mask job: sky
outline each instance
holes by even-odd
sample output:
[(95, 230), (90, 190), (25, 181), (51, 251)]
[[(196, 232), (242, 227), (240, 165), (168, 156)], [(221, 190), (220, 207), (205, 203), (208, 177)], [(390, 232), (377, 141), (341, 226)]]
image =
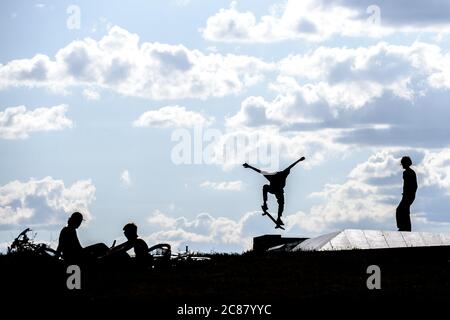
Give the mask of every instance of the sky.
[[(450, 125), (450, 3), (442, 0), (422, 1), (311, 0), (299, 1), (220, 1), (193, 0), (135, 1), (1, 1), (0, 17), (0, 252), (4, 252), (15, 236), (27, 226), (34, 230), (36, 240), (56, 246), (59, 232), (72, 212), (81, 211), (86, 220), (78, 232), (82, 245), (123, 241), (122, 228), (127, 222), (136, 222), (140, 236), (150, 245), (169, 242), (175, 251), (227, 252), (242, 252), (251, 249), (253, 236), (272, 234), (294, 237), (310, 237), (346, 228), (396, 230), (395, 210), (401, 198), (402, 184), (401, 156), (410, 155), (418, 178), (419, 190), (411, 211), (414, 231), (450, 232)], [(307, 158), (291, 170), (285, 190), (285, 231), (275, 229), (271, 221), (261, 215), (263, 177), (241, 166), (245, 162), (267, 171), (281, 170), (302, 156)], [(269, 211), (277, 212), (276, 198), (269, 195)]]

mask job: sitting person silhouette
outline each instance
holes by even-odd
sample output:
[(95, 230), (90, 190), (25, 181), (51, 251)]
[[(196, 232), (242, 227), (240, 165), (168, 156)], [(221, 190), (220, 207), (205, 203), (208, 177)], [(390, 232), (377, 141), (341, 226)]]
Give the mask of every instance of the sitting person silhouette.
[(83, 215), (79, 212), (75, 212), (69, 217), (67, 225), (61, 230), (58, 245), (56, 252), (56, 257), (62, 256), (64, 260), (70, 263), (78, 263), (93, 260), (105, 254), (110, 249), (105, 244), (101, 243), (96, 244), (83, 248), (80, 243), (77, 234), (76, 229), (79, 228), (83, 220)]
[(268, 208), (267, 205), (268, 193), (274, 194), (277, 200), (278, 204), (278, 217), (276, 223), (280, 225), (285, 225), (281, 219), (284, 208), (284, 189), (286, 182), (287, 177), (289, 174), (291, 169), (299, 162), (305, 160), (305, 157), (301, 157), (300, 159), (296, 161), (284, 170), (272, 173), (264, 172), (246, 163), (242, 164), (244, 168), (249, 168), (259, 173), (263, 174), (265, 178), (269, 181), (269, 185), (265, 184), (263, 187), (263, 205), (260, 207), (266, 212)]
[(133, 248), (134, 250), (136, 260), (143, 260), (149, 256), (149, 249), (145, 241), (138, 236), (137, 231), (137, 226), (133, 223), (127, 223), (123, 228), (124, 234), (127, 239), (127, 241), (115, 247), (111, 248), (107, 255), (107, 256), (117, 258), (129, 258), (127, 251)]
[(412, 161), (410, 157), (404, 156), (401, 160), (401, 164), (404, 169), (403, 176), (403, 189), (402, 198), (396, 210), (396, 219), (397, 223), (398, 231), (411, 231), (410, 207), (414, 201), (417, 189), (418, 188), (416, 175), (414, 171), (409, 167), (412, 165)]

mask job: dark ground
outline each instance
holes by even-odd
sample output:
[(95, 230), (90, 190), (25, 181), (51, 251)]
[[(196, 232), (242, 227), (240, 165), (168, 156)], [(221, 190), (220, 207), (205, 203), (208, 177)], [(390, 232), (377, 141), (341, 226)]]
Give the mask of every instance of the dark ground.
[[(210, 261), (182, 261), (152, 268), (144, 268), (133, 265), (107, 265), (81, 266), (82, 289), (69, 291), (66, 287), (66, 265), (52, 258), (21, 255), (0, 256), (2, 302), (21, 305), (40, 304), (51, 305), (108, 306), (110, 311), (112, 306), (143, 306), (152, 312), (166, 313), (161, 319), (177, 317), (176, 313), (178, 306), (191, 305), (210, 305), (219, 307), (223, 304), (272, 304), (272, 317), (261, 317), (257, 319), (272, 319), (274, 315), (319, 305), (318, 313), (327, 312), (336, 304), (343, 306), (380, 306), (406, 300), (407, 305), (400, 303), (400, 308), (409, 308), (417, 303), (432, 302), (447, 305), (450, 300), (450, 247), (434, 247), (430, 248), (417, 248), (343, 251), (337, 252), (312, 252), (257, 254), (250, 252), (239, 255), (213, 254)], [(370, 275), (366, 273), (367, 267), (375, 264), (381, 268), (381, 290), (369, 290), (365, 284)], [(198, 319), (194, 317), (180, 317), (177, 319)], [(377, 311), (376, 307), (367, 310)], [(226, 319), (238, 318), (234, 316)]]

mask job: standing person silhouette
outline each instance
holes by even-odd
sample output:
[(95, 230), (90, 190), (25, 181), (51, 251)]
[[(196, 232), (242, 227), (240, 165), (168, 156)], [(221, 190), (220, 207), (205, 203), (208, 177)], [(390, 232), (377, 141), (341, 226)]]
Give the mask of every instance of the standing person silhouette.
[(418, 187), (416, 175), (414, 171), (410, 167), (412, 164), (412, 159), (408, 156), (404, 156), (401, 160), (401, 164), (404, 169), (403, 176), (403, 189), (402, 198), (396, 210), (396, 219), (397, 223), (398, 231), (411, 231), (410, 208), (415, 199), (415, 195)]
[(244, 168), (249, 168), (263, 175), (270, 183), (263, 186), (263, 204), (261, 208), (265, 211), (268, 209), (267, 205), (268, 193), (274, 194), (277, 200), (278, 204), (278, 212), (277, 225), (285, 225), (281, 219), (284, 208), (284, 189), (286, 182), (287, 177), (289, 174), (291, 169), (299, 162), (305, 160), (305, 157), (301, 157), (300, 159), (296, 161), (284, 170), (272, 173), (263, 172), (259, 169), (252, 166), (246, 163), (242, 164)]

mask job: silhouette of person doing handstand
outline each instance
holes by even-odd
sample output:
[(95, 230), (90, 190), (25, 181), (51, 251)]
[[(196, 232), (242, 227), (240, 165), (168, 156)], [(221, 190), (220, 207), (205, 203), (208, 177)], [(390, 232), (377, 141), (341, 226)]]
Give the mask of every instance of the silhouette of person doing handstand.
[(284, 170), (272, 173), (263, 172), (259, 169), (252, 166), (246, 163), (242, 164), (244, 168), (249, 168), (257, 172), (262, 174), (270, 183), (263, 186), (263, 203), (262, 208), (265, 212), (268, 209), (267, 204), (268, 197), (268, 193), (274, 194), (277, 200), (278, 204), (278, 213), (277, 224), (284, 225), (283, 221), (281, 220), (282, 214), (284, 210), (284, 188), (286, 184), (286, 179), (289, 174), (291, 169), (299, 162), (305, 160), (305, 157), (301, 157), (300, 159), (296, 161)]
[(404, 169), (403, 176), (403, 189), (402, 198), (396, 210), (396, 219), (397, 223), (398, 231), (411, 231), (410, 208), (415, 199), (416, 192), (418, 187), (416, 175), (414, 171), (409, 167), (412, 165), (412, 161), (410, 157), (404, 156), (401, 160), (401, 164), (405, 170)]

